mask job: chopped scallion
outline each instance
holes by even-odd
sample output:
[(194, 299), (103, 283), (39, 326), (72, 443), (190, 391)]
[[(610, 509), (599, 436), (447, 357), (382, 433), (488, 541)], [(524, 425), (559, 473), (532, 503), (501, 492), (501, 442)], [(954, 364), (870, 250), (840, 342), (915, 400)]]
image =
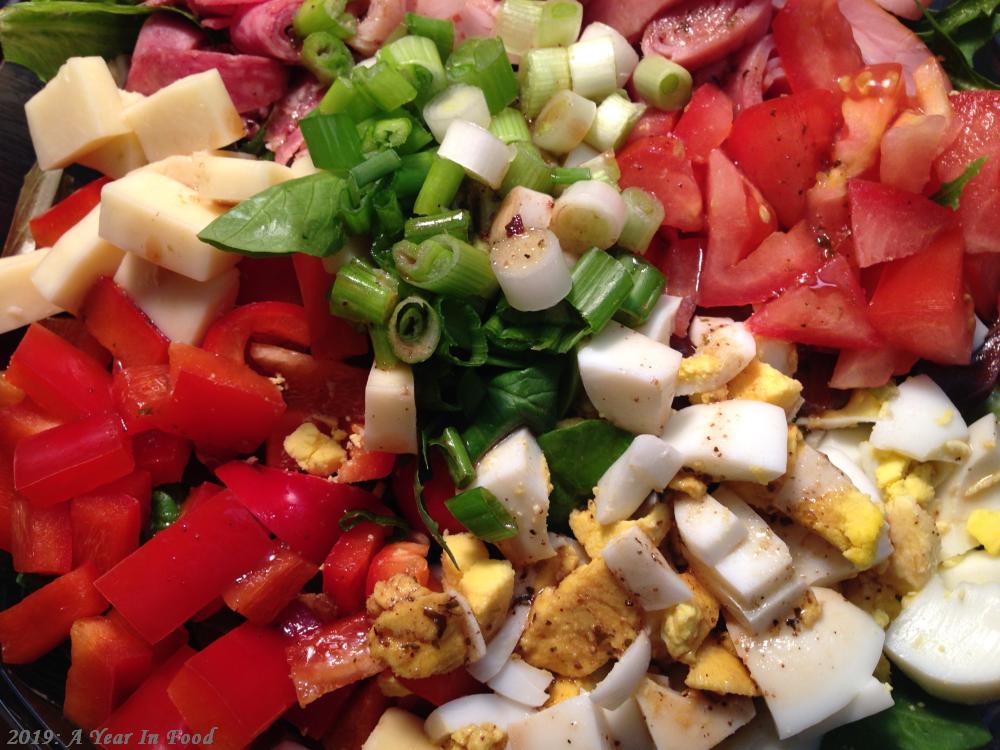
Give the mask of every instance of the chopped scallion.
[(478, 87), (464, 84), (455, 84), (441, 92), (423, 107), (423, 117), (438, 143), (443, 141), (449, 127), (455, 120), (462, 120), (476, 124), (482, 127), (487, 127), (491, 120), (489, 108), (483, 93)]
[(417, 244), (405, 240), (396, 244), (393, 249), (393, 255), (397, 269), (404, 280), (419, 288), (445, 295), (461, 297), (490, 297), (497, 291), (497, 282), (493, 274), (488, 253), (448, 234), (442, 234)]
[(388, 321), (398, 301), (398, 281), (391, 275), (373, 267), (360, 259), (353, 259), (340, 270), (330, 292), (330, 309), (333, 314), (360, 322), (382, 325)]
[(597, 109), (596, 115), (585, 141), (600, 152), (619, 149), (645, 110), (645, 104), (631, 102), (627, 97), (615, 92), (606, 98)]
[(355, 17), (346, 11), (347, 0), (305, 0), (296, 12), (293, 18), (292, 25), (296, 35), (303, 39), (317, 32), (330, 32), (340, 39), (347, 39), (355, 35), (357, 28), (357, 21)]
[(571, 80), (568, 49), (560, 47), (529, 50), (523, 57), (519, 67), (519, 73), (521, 88), (520, 102), (522, 111), (527, 118), (534, 118), (557, 91), (571, 88)]
[(570, 90), (560, 90), (546, 104), (536, 118), (534, 123), (532, 140), (539, 148), (554, 154), (566, 154), (582, 143), (593, 125), (597, 111), (597, 104)]
[(405, 23), (408, 31), (411, 35), (424, 37), (433, 41), (438, 50), (441, 60), (445, 62), (452, 52), (454, 47), (454, 24), (449, 20), (436, 19), (408, 12), (405, 16)]
[(410, 527), (404, 520), (395, 516), (374, 513), (363, 509), (347, 510), (340, 518), (339, 525), (342, 531), (347, 531), (363, 523), (373, 523), (379, 526), (397, 528), (404, 531), (409, 531)]
[(329, 84), (339, 76), (349, 73), (354, 65), (353, 57), (343, 41), (332, 33), (325, 31), (319, 31), (311, 34), (303, 41), (300, 56), (302, 64), (323, 84)]
[(373, 116), (378, 111), (378, 107), (368, 94), (361, 87), (356, 85), (348, 78), (342, 77), (335, 80), (320, 102), (318, 109), (321, 114), (345, 114), (356, 122), (360, 122)]
[(418, 94), (417, 90), (404, 75), (383, 62), (377, 62), (372, 66), (357, 65), (352, 72), (354, 83), (362, 88), (382, 111), (391, 112), (416, 99)]
[(388, 324), (388, 340), (393, 352), (398, 359), (408, 364), (414, 364), (425, 361), (433, 355), (441, 338), (441, 324), (437, 313), (429, 302), (421, 297), (414, 295), (402, 300), (396, 306)]
[(299, 125), (314, 164), (319, 168), (334, 171), (351, 169), (363, 161), (362, 144), (355, 123), (346, 114), (314, 114), (302, 119)]
[(402, 198), (412, 198), (419, 194), (423, 185), (427, 179), (432, 165), (436, 157), (432, 151), (422, 151), (401, 157), (401, 165), (394, 175), (390, 186), (393, 192)]
[(474, 37), (465, 40), (453, 53), (449, 59), (446, 68), (448, 78), (455, 83), (462, 83), (478, 87), (483, 91), (491, 114), (496, 114), (509, 105), (518, 97), (518, 83), (502, 41), (496, 37), (486, 38)]
[(606, 252), (593, 247), (581, 257), (572, 271), (573, 286), (566, 299), (588, 324), (592, 333), (596, 333), (602, 330), (612, 318), (629, 295), (632, 285), (632, 279), (625, 266)]
[(632, 285), (628, 295), (615, 314), (615, 319), (622, 323), (631, 327), (636, 327), (644, 324), (664, 291), (666, 284), (666, 279), (660, 271), (648, 262), (630, 253), (624, 253), (617, 258), (625, 268), (632, 280)]
[(415, 243), (419, 243), (439, 234), (449, 234), (463, 240), (468, 240), (471, 221), (471, 214), (466, 210), (456, 210), (423, 217), (416, 217), (406, 220), (404, 234), (405, 239)]
[(494, 543), (516, 536), (518, 532), (516, 520), (490, 491), (480, 486), (463, 492), (445, 501), (446, 508), (472, 533), (487, 542)]
[(525, 141), (520, 141), (510, 144), (514, 150), (514, 156), (499, 190), (501, 194), (506, 195), (516, 187), (525, 187), (539, 192), (550, 193), (553, 187), (552, 167), (543, 160), (538, 150), (532, 143)]
[(425, 70), (430, 77), (430, 84), (426, 94), (433, 95), (444, 89), (447, 83), (445, 71), (441, 56), (433, 40), (420, 36), (405, 36), (387, 45), (383, 46), (378, 53), (378, 58), (398, 70), (405, 73), (410, 67), (417, 67)]
[(509, 144), (520, 141), (531, 141), (531, 132), (523, 114), (518, 110), (511, 108), (505, 108), (492, 118), (489, 124), (489, 131), (504, 142)]
[(465, 489), (475, 478), (475, 469), (473, 465), (466, 446), (457, 429), (448, 426), (439, 437), (428, 442), (430, 446), (442, 448), (453, 482), (458, 489)]
[(645, 252), (662, 223), (665, 213), (662, 203), (653, 195), (637, 187), (628, 187), (621, 194), (626, 206), (626, 220), (617, 244), (633, 252), (641, 254)]
[(369, 333), (372, 343), (374, 362), (377, 368), (385, 370), (391, 369), (400, 363), (394, 352), (390, 343), (387, 326), (383, 325), (374, 325), (369, 327)]
[(567, 47), (577, 41), (580, 34), (583, 17), (583, 6), (576, 0), (547, 0), (542, 7), (540, 22), (537, 29), (534, 47), (553, 47), (558, 46)]
[(512, 60), (516, 62), (528, 51), (537, 46), (538, 30), (541, 23), (544, 4), (541, 0), (504, 0), (500, 7), (496, 25), (496, 33), (502, 41)]
[(558, 167), (552, 169), (552, 182), (556, 185), (569, 185), (581, 181), (593, 179), (589, 168), (579, 167), (572, 168), (568, 167)]
[(670, 60), (658, 55), (648, 55), (641, 60), (635, 70), (633, 79), (638, 95), (649, 104), (662, 110), (673, 111), (682, 109), (690, 98), (693, 84), (691, 75), (685, 68)]
[(356, 181), (359, 187), (367, 185), (391, 173), (401, 166), (401, 159), (395, 151), (388, 149), (373, 155), (363, 162), (351, 168), (350, 173)]
[(429, 215), (441, 212), (449, 207), (454, 200), (465, 177), (465, 171), (461, 166), (445, 158), (437, 156), (432, 163), (414, 204), (414, 213), (418, 215)]

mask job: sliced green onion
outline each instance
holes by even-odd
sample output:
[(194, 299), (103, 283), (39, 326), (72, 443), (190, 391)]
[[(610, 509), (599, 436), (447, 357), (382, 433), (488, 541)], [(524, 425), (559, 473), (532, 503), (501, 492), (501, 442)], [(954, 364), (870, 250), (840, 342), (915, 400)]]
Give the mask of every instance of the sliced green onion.
[(416, 99), (418, 94), (417, 90), (403, 74), (382, 62), (377, 62), (372, 66), (359, 65), (355, 67), (352, 74), (355, 84), (360, 86), (371, 98), (382, 111), (391, 112)]
[(390, 187), (400, 198), (412, 198), (419, 194), (427, 178), (436, 157), (432, 151), (423, 151), (401, 157), (401, 166), (394, 174)]
[(366, 235), (370, 232), (373, 214), (372, 207), (372, 190), (359, 190), (355, 180), (349, 174), (348, 187), (346, 204), (341, 206), (340, 215), (350, 236)]
[(404, 280), (419, 288), (445, 295), (461, 297), (490, 297), (497, 291), (497, 282), (491, 269), (489, 255), (484, 251), (450, 235), (442, 234), (417, 244), (405, 240), (396, 244), (393, 249), (393, 257), (398, 271)]
[(638, 187), (628, 187), (621, 194), (626, 206), (626, 220), (617, 244), (622, 247), (636, 253), (642, 254), (647, 250), (664, 218), (665, 212), (663, 205), (655, 196)]
[(632, 279), (625, 266), (609, 254), (596, 248), (592, 248), (581, 257), (573, 269), (572, 274), (573, 286), (566, 299), (588, 324), (592, 333), (596, 333), (602, 330), (612, 318), (629, 295), (632, 285)]
[(378, 189), (373, 195), (371, 203), (378, 229), (378, 234), (395, 237), (402, 231), (405, 225), (405, 217), (397, 196), (394, 190), (390, 188)]
[(314, 164), (319, 168), (333, 171), (350, 169), (363, 162), (362, 143), (354, 121), (344, 114), (315, 114), (300, 120), (299, 125)]
[(578, 167), (596, 157), (600, 155), (598, 151), (585, 143), (581, 144), (566, 155), (563, 160), (563, 166), (567, 168)]
[(540, 148), (554, 154), (566, 154), (580, 144), (590, 130), (596, 117), (597, 105), (593, 102), (570, 90), (561, 90), (556, 93), (543, 108), (534, 121), (532, 141)]
[(514, 158), (500, 187), (500, 193), (506, 195), (516, 187), (525, 187), (539, 192), (548, 193), (553, 190), (552, 169), (542, 158), (537, 148), (530, 142), (519, 141), (510, 145), (514, 150)]
[(547, 229), (550, 225), (554, 202), (552, 196), (521, 186), (512, 189), (506, 196), (493, 216), (488, 238), (491, 245), (510, 236), (528, 229)]
[(601, 181), (592, 180), (577, 182), (569, 186), (555, 202), (550, 229), (558, 236), (564, 250), (578, 255), (592, 247), (603, 249), (609, 248), (618, 240), (625, 222), (626, 208), (624, 202), (615, 188)]
[(590, 130), (586, 136), (586, 142), (599, 151), (617, 150), (623, 143), (647, 107), (643, 104), (631, 102), (626, 96), (615, 93), (606, 98), (597, 109), (596, 116)]
[(667, 280), (660, 271), (648, 262), (630, 253), (622, 253), (618, 259), (628, 272), (632, 282), (631, 290), (615, 314), (615, 319), (624, 324), (634, 328), (642, 325), (649, 317), (654, 307), (664, 292)]
[(443, 141), (449, 127), (455, 120), (462, 120), (486, 127), (490, 124), (491, 118), (489, 108), (482, 90), (474, 86), (463, 84), (455, 84), (444, 90), (425, 105), (422, 112), (424, 119), (438, 143)]
[(549, 309), (561, 301), (571, 291), (572, 281), (569, 269), (557, 237), (548, 229), (526, 229), (522, 232), (502, 238), (493, 244), (490, 255), (492, 266), (505, 298), (513, 309), (526, 312), (531, 312)]
[(636, 90), (640, 97), (649, 104), (662, 110), (673, 111), (682, 109), (690, 99), (693, 84), (691, 75), (686, 69), (674, 62), (658, 55), (648, 55), (639, 62), (633, 77)]
[(409, 364), (424, 362), (432, 356), (437, 347), (441, 337), (441, 324), (437, 313), (429, 302), (421, 297), (414, 295), (401, 300), (396, 306), (390, 319), (388, 327), (388, 340), (393, 352), (398, 359)]
[(445, 505), (455, 518), (473, 534), (482, 540), (493, 543), (509, 539), (517, 535), (518, 531), (516, 520), (490, 491), (482, 487), (477, 487), (465, 491), (445, 501)]
[(320, 102), (318, 109), (321, 114), (345, 114), (355, 122), (360, 122), (373, 116), (378, 110), (377, 105), (363, 89), (348, 78), (341, 77), (335, 80)]
[(618, 87), (614, 45), (610, 38), (598, 37), (572, 44), (568, 49), (573, 92), (590, 99), (601, 100), (615, 91)]
[(454, 25), (451, 21), (432, 18), (408, 12), (405, 16), (405, 22), (408, 32), (412, 35), (428, 38), (435, 44), (441, 60), (445, 62), (453, 51), (455, 34)]
[(311, 33), (303, 42), (300, 54), (301, 63), (323, 84), (329, 84), (339, 76), (350, 72), (354, 65), (353, 57), (343, 41), (332, 33), (325, 31), (319, 31)]
[(395, 151), (389, 149), (375, 154), (363, 162), (351, 168), (350, 173), (356, 181), (359, 187), (367, 185), (391, 173), (401, 166), (401, 159)]
[(456, 210), (427, 216), (408, 219), (405, 224), (404, 233), (404, 238), (412, 242), (419, 243), (434, 236), (441, 234), (449, 234), (463, 240), (468, 240), (471, 221), (471, 214), (466, 210)]
[(430, 84), (426, 94), (433, 95), (444, 89), (447, 84), (445, 70), (440, 53), (432, 40), (422, 36), (405, 36), (385, 46), (378, 51), (378, 58), (391, 66), (404, 73), (409, 69), (415, 67), (425, 70), (430, 77)]
[(475, 478), (475, 469), (473, 465), (466, 446), (458, 430), (452, 427), (447, 427), (438, 438), (429, 441), (428, 445), (442, 449), (454, 484), (458, 489), (465, 489)]
[(355, 17), (346, 11), (347, 0), (305, 0), (296, 12), (293, 18), (292, 25), (297, 36), (304, 38), (318, 32), (328, 32), (341, 39), (347, 39), (355, 35), (357, 28), (357, 21)]
[(414, 117), (407, 117), (410, 121), (411, 125), (410, 135), (404, 143), (398, 150), (401, 156), (412, 154), (421, 151), (433, 142), (434, 138), (430, 131), (423, 127), (419, 120)]
[(499, 188), (508, 170), (514, 155), (512, 148), (482, 127), (462, 120), (456, 120), (450, 125), (438, 151), (438, 155), (460, 165), (471, 178), (495, 190)]
[(518, 62), (522, 56), (534, 47), (539, 46), (537, 42), (539, 27), (541, 23), (544, 4), (541, 0), (504, 0), (499, 11), (496, 24), (496, 34), (502, 40), (506, 50), (513, 62)]
[(615, 64), (617, 75), (617, 83), (619, 87), (624, 87), (627, 83), (639, 61), (639, 56), (632, 45), (622, 34), (612, 27), (600, 22), (593, 22), (586, 27), (580, 37), (580, 41), (587, 41), (594, 38), (607, 37), (611, 39), (615, 52)]
[(362, 140), (362, 147), (365, 154), (388, 149), (396, 150), (402, 148), (412, 134), (413, 128), (413, 121), (407, 117), (394, 117), (378, 120), (370, 120), (365, 123), (359, 124), (358, 129), (364, 133)]
[(500, 39), (494, 37), (488, 38), (473, 37), (465, 40), (453, 53), (448, 60), (446, 69), (449, 80), (455, 83), (462, 83), (478, 87), (483, 91), (491, 114), (496, 114), (509, 105), (518, 97), (518, 82), (503, 44)]
[(386, 323), (391, 315), (398, 301), (398, 281), (387, 273), (371, 266), (362, 260), (354, 259), (341, 268), (331, 289), (330, 296), (330, 309), (333, 314), (360, 322), (380, 325)]
[(594, 180), (606, 183), (617, 189), (618, 189), (618, 181), (621, 176), (621, 172), (613, 151), (606, 151), (581, 164), (580, 167), (589, 169)]
[(442, 212), (452, 204), (465, 177), (465, 171), (461, 166), (445, 158), (436, 155), (414, 204), (414, 213), (418, 215), (429, 215)]
[(540, 21), (536, 34), (534, 46), (539, 47), (549, 47), (558, 46), (567, 47), (577, 41), (580, 34), (583, 17), (583, 6), (576, 0), (547, 0), (542, 8)]
[(571, 80), (568, 49), (560, 47), (529, 50), (522, 58), (519, 70), (521, 89), (520, 101), (521, 109), (526, 117), (534, 118), (557, 91), (571, 88)]
[(568, 168), (570, 167), (552, 168), (552, 180), (554, 185), (569, 185), (578, 182), (592, 179), (592, 175), (589, 168), (580, 167)]
[(369, 333), (372, 343), (372, 347), (375, 366), (381, 370), (389, 370), (400, 363), (393, 350), (389, 340), (388, 328), (384, 325), (374, 325), (369, 327)]
[(373, 523), (380, 526), (396, 528), (406, 531), (410, 530), (409, 525), (402, 519), (395, 516), (374, 513), (363, 509), (347, 510), (340, 518), (339, 525), (342, 531), (348, 531), (362, 523)]
[(504, 142), (509, 144), (519, 141), (531, 141), (531, 132), (523, 114), (518, 110), (511, 108), (505, 108), (491, 119), (488, 130)]

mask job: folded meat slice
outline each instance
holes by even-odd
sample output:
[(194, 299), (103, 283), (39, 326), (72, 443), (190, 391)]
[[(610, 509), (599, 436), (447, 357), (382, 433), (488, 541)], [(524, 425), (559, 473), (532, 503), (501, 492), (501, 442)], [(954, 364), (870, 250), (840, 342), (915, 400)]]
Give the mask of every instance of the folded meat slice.
[(264, 3), (253, 5), (239, 13), (230, 29), (230, 38), (233, 45), (239, 52), (269, 57), (289, 63), (296, 63), (299, 59), (299, 54), (292, 36), (292, 21), (303, 0), (269, 0)]
[(683, 0), (633, 0), (626, 2), (619, 0), (591, 0), (585, 3), (585, 23), (601, 22), (616, 29), (631, 42), (637, 42), (646, 26), (663, 12), (679, 4)]

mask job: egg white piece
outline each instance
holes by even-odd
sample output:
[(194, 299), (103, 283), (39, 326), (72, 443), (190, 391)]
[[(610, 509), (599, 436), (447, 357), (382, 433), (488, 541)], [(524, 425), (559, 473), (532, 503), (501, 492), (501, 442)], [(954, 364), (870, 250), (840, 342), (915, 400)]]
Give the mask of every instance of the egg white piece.
[(652, 339), (668, 345), (674, 332), (676, 317), (684, 298), (667, 294), (663, 294), (654, 306), (646, 322), (636, 329), (640, 333)]
[(488, 681), (487, 685), (496, 693), (516, 702), (527, 706), (536, 708), (544, 704), (549, 697), (546, 691), (553, 680), (553, 673), (535, 667), (520, 659), (514, 658), (508, 661), (495, 676)]
[(684, 466), (704, 473), (718, 480), (743, 480), (766, 483), (784, 474), (787, 467), (787, 424), (784, 409), (765, 402), (745, 400), (728, 400), (712, 404), (698, 404), (687, 407), (674, 414), (661, 437), (682, 454)]
[(509, 731), (510, 725), (524, 720), (536, 713), (533, 709), (495, 694), (486, 693), (465, 696), (441, 705), (428, 716), (424, 723), (424, 731), (433, 742), (440, 743), (452, 733), (467, 726), (489, 722), (504, 731)]
[(382, 369), (373, 365), (366, 384), (365, 397), (365, 440), (367, 449), (399, 453), (417, 453), (417, 440), (415, 390), (412, 368), (404, 364), (398, 364), (390, 369)]
[(778, 738), (772, 719), (767, 712), (759, 712), (753, 720), (717, 746), (713, 750), (820, 750), (821, 738), (808, 733), (804, 733), (782, 740)]
[(468, 649), (468, 662), (473, 665), (486, 655), (487, 645), (481, 627), (466, 597), (454, 588), (445, 587), (445, 591), (459, 604), (462, 614)]
[(648, 728), (635, 698), (631, 697), (614, 710), (602, 709), (602, 714), (614, 743), (615, 750), (648, 750), (653, 744)]
[(747, 536), (747, 528), (732, 511), (709, 494), (700, 500), (685, 496), (678, 498), (674, 505), (674, 514), (677, 525), (686, 546), (706, 565), (714, 565), (735, 549)]
[(761, 689), (776, 726), (779, 738), (787, 738), (820, 723), (848, 705), (869, 680), (881, 654), (885, 634), (869, 615), (830, 589), (813, 587), (812, 592), (822, 608), (822, 613), (809, 629), (800, 624), (783, 622), (777, 627), (755, 636), (736, 623), (728, 622), (728, 628), (738, 653)]
[(796, 344), (782, 340), (759, 336), (755, 336), (757, 347), (757, 355), (760, 360), (787, 376), (794, 377), (798, 364), (798, 357)]
[(951, 441), (965, 441), (968, 436), (968, 427), (958, 409), (936, 383), (927, 374), (911, 377), (899, 385), (897, 394), (884, 405), (876, 420), (870, 439), (872, 446), (884, 450), (892, 450), (919, 461), (947, 458), (946, 446)]
[(641, 631), (633, 642), (625, 651), (609, 672), (590, 693), (590, 699), (603, 708), (609, 710), (616, 710), (631, 697), (645, 676), (649, 666), (651, 657), (651, 640), (645, 631)]
[(468, 670), (471, 675), (478, 680), (485, 683), (497, 674), (509, 660), (526, 626), (531, 607), (527, 605), (518, 605), (511, 612), (499, 630), (490, 641), (482, 658), (469, 666)]
[(680, 468), (682, 460), (680, 454), (660, 438), (652, 435), (638, 435), (622, 455), (611, 465), (598, 482), (595, 494), (595, 517), (600, 524), (608, 524), (629, 518), (639, 507), (650, 493), (662, 491)]
[(1000, 583), (1000, 557), (992, 555), (982, 550), (967, 553), (953, 561), (946, 561), (940, 568), (938, 574), (946, 589), (950, 590), (955, 588), (962, 583), (983, 584)]
[(792, 557), (797, 573), (806, 586), (828, 586), (855, 576), (858, 572), (856, 567), (842, 555), (837, 548), (803, 526), (793, 523), (787, 524), (775, 524), (774, 532), (785, 542)]
[(608, 542), (602, 550), (601, 555), (612, 574), (626, 589), (634, 594), (643, 608), (648, 611), (662, 610), (692, 598), (692, 592), (645, 533), (637, 526), (632, 526)]
[(807, 730), (805, 734), (819, 737), (841, 726), (858, 721), (890, 708), (894, 705), (891, 687), (872, 676), (866, 682), (850, 702), (843, 708), (823, 721)]
[(690, 326), (689, 337), (696, 350), (694, 357), (700, 356), (713, 358), (715, 367), (706, 370), (704, 374), (695, 374), (678, 384), (677, 395), (689, 395), (719, 388), (727, 383), (744, 369), (756, 357), (757, 348), (756, 341), (745, 324), (726, 318), (695, 316)]
[(822, 452), (827, 454), (831, 451), (836, 451), (845, 456), (855, 464), (860, 466), (862, 462), (861, 444), (869, 440), (871, 426), (862, 425), (854, 427), (811, 432), (806, 438), (808, 442)]
[(576, 747), (591, 750), (610, 750), (612, 746), (607, 727), (600, 709), (585, 694), (562, 702), (548, 709), (532, 714), (526, 718), (511, 724), (507, 728), (510, 750), (551, 750), (555, 747)]
[(718, 701), (709, 699), (698, 690), (673, 691), (665, 677), (651, 675), (645, 679), (636, 696), (637, 701), (657, 750), (709, 750), (751, 720), (755, 714), (754, 702), (749, 698), (730, 695)]

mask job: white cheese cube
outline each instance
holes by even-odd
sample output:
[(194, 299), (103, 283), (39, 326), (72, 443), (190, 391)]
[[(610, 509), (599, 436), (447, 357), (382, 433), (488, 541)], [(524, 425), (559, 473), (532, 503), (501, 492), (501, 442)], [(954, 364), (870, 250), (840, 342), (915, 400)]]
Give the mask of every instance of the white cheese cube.
[(406, 365), (400, 364), (390, 369), (383, 369), (373, 366), (368, 379), (365, 392), (365, 445), (367, 449), (395, 453), (417, 453), (418, 446), (416, 421), (415, 390), (412, 369)]
[(290, 168), (272, 161), (217, 155), (204, 152), (198, 152), (192, 155), (195, 182), (194, 189), (204, 198), (227, 203), (236, 203), (245, 200), (270, 187), (294, 178), (294, 174)]
[(31, 276), (52, 251), (46, 248), (23, 254), (4, 257), (0, 258), (0, 333), (5, 333), (61, 312), (60, 308), (41, 295), (31, 282)]
[(551, 750), (556, 747), (563, 748), (585, 748), (589, 750), (611, 750), (611, 743), (601, 710), (584, 694), (565, 701), (509, 726), (508, 733), (510, 750)]
[(212, 322), (233, 306), (238, 292), (239, 276), (237, 269), (231, 269), (208, 281), (198, 282), (155, 265), (132, 253), (127, 253), (114, 276), (115, 283), (122, 287), (165, 336), (172, 341), (194, 345), (199, 345)]
[(733, 695), (726, 696), (726, 701), (711, 700), (700, 691), (689, 689), (679, 693), (670, 688), (667, 678), (660, 676), (649, 676), (641, 685), (636, 697), (657, 750), (709, 750), (754, 718), (755, 710), (752, 699)]
[(239, 140), (245, 133), (243, 122), (229, 96), (218, 70), (210, 69), (203, 72), (185, 77), (161, 89), (125, 110), (125, 120), (137, 135), (148, 160), (155, 161), (174, 154), (188, 154), (196, 151), (220, 148)]
[(91, 287), (102, 276), (110, 276), (114, 274), (125, 254), (123, 250), (104, 240), (98, 234), (100, 207), (95, 207), (79, 222), (68, 230), (54, 245), (51, 252), (32, 274), (31, 280), (40, 294), (57, 306), (74, 313), (78, 311)]
[(685, 544), (695, 556), (708, 565), (714, 565), (735, 549), (747, 536), (747, 528), (731, 510), (711, 496), (707, 495), (700, 500), (687, 497), (680, 497), (675, 501), (674, 510), (675, 520)]
[(892, 450), (919, 461), (924, 461), (948, 458), (947, 446), (950, 441), (964, 441), (968, 436), (968, 428), (959, 410), (935, 382), (927, 374), (911, 377), (899, 385), (896, 395), (884, 404), (875, 422), (869, 441), (874, 447), (885, 450)]
[(606, 543), (601, 555), (609, 569), (628, 591), (634, 593), (645, 611), (662, 610), (692, 598), (692, 592), (642, 530), (638, 526), (633, 526)]
[(140, 142), (133, 131), (116, 137), (101, 146), (77, 159), (78, 163), (91, 168), (105, 175), (115, 179), (120, 178), (132, 171), (145, 165), (147, 160)]
[(100, 236), (113, 244), (163, 267), (199, 281), (206, 281), (232, 268), (240, 259), (239, 255), (219, 250), (199, 240), (197, 234), (225, 210), (220, 206), (200, 200), (194, 189), (149, 170), (139, 170), (103, 187), (100, 208)]
[(681, 355), (666, 345), (648, 338), (617, 323), (612, 322), (578, 350), (578, 362), (582, 383), (588, 396), (601, 415), (617, 426), (637, 434), (647, 433), (657, 435), (662, 433), (669, 417)]
[(652, 339), (668, 345), (675, 327), (676, 316), (683, 298), (664, 294), (658, 300), (645, 323), (635, 330)]
[(635, 438), (627, 449), (612, 465), (599, 480), (595, 493), (596, 519), (600, 524), (607, 524), (626, 519), (633, 514), (651, 492), (663, 490), (674, 476), (681, 465), (681, 455), (659, 438), (652, 435), (640, 435)]
[(94, 150), (116, 137), (129, 133), (129, 128), (123, 117), (123, 109), (116, 84), (105, 61), (100, 57), (73, 57), (66, 61), (52, 80), (25, 104), (25, 114), (39, 165), (44, 170), (68, 166), (80, 156)]
[(673, 416), (662, 435), (663, 439), (682, 454), (685, 466), (720, 480), (747, 480), (765, 484), (785, 473), (787, 462), (787, 432), (786, 415), (782, 408), (765, 402), (745, 400), (730, 400), (712, 404), (696, 404), (683, 409)]
[(547, 518), (549, 506), (549, 472), (545, 458), (537, 442), (528, 429), (522, 428), (511, 434), (486, 453), (477, 464), (475, 487), (483, 487), (491, 492), (516, 520), (518, 527), (517, 536), (499, 543), (500, 549), (509, 560), (518, 566), (549, 558), (555, 554), (547, 533)]
[(388, 709), (383, 713), (375, 727), (362, 746), (360, 750), (397, 750), (404, 747), (408, 750), (438, 750), (437, 746), (428, 739), (423, 730), (423, 723), (420, 718), (404, 710), (392, 707)]

